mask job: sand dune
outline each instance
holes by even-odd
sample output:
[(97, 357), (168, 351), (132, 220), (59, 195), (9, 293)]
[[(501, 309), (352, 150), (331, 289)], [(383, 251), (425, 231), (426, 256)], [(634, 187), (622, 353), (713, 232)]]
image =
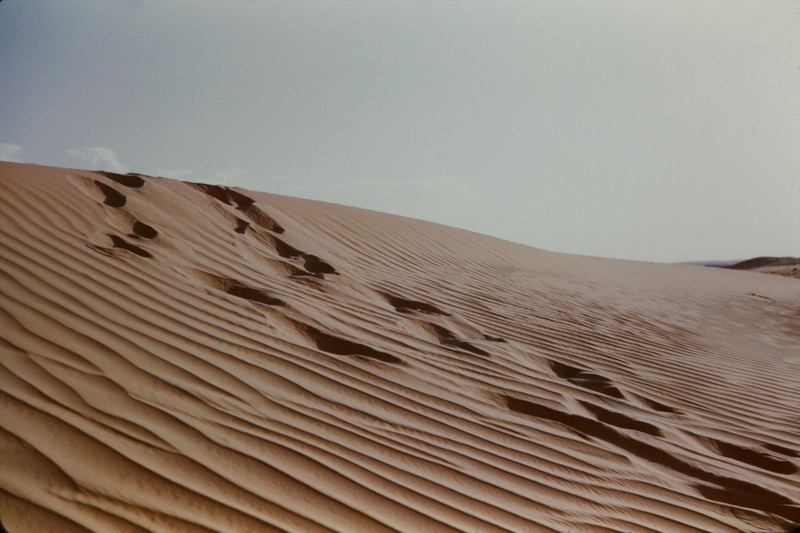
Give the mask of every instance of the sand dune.
[(758, 257), (736, 263), (723, 267), (735, 270), (744, 270), (785, 276), (800, 279), (800, 258), (792, 257)]
[(727, 270), (598, 259), (552, 253), (448, 227), (352, 208), (256, 192), (149, 177), (0, 163), (2, 341), (0, 347), (0, 515), (9, 532), (260, 532), (265, 531), (414, 532), (689, 532), (790, 531), (800, 520), (800, 283), (793, 279)]

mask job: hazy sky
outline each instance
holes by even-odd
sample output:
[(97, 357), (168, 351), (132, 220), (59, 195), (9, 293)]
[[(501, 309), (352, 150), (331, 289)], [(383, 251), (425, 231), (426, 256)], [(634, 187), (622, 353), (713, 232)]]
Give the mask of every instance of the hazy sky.
[(0, 159), (50, 165), (141, 173), (212, 182), (369, 208), (448, 224), (555, 251), (652, 261), (749, 258), (758, 255), (800, 255), (800, 5), (794, 0), (643, 1), (297, 0), (7, 0), (0, 2)]

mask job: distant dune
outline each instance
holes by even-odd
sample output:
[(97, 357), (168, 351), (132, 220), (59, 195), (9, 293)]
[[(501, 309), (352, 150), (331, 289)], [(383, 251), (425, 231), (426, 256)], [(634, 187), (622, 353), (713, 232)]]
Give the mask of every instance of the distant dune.
[(1, 328), (0, 360), (0, 518), (10, 532), (494, 532), (790, 532), (800, 521), (800, 282), (742, 271), (600, 259), (548, 252), (436, 224), (320, 202), (161, 178), (0, 163)]
[(800, 279), (800, 258), (790, 257), (758, 257), (723, 267), (736, 270), (747, 270), (757, 272), (780, 275)]

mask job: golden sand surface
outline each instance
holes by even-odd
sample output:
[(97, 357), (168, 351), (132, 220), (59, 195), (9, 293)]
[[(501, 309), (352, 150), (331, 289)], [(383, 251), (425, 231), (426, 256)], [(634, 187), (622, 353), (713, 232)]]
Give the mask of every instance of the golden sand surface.
[(0, 519), (10, 533), (71, 532), (582, 532), (732, 532), (789, 531), (800, 522), (800, 283), (791, 278), (693, 266), (651, 264), (553, 253), (441, 225), (327, 203), (168, 179), (0, 162)]

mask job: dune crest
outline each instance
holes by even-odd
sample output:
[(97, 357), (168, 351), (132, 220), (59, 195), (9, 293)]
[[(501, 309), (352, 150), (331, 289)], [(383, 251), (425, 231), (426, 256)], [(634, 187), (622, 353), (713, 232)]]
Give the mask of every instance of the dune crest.
[(730, 265), (723, 267), (735, 270), (744, 270), (783, 276), (800, 279), (800, 258), (792, 257), (757, 257)]
[(800, 282), (787, 278), (689, 266), (648, 264), (551, 253), (454, 228), (347, 207), (225, 187), (141, 176), (0, 163), (1, 327), (0, 356), (0, 519), (11, 533), (51, 531), (255, 532), (268, 531), (692, 532), (789, 531), (800, 522), (800, 341), (797, 310)]

